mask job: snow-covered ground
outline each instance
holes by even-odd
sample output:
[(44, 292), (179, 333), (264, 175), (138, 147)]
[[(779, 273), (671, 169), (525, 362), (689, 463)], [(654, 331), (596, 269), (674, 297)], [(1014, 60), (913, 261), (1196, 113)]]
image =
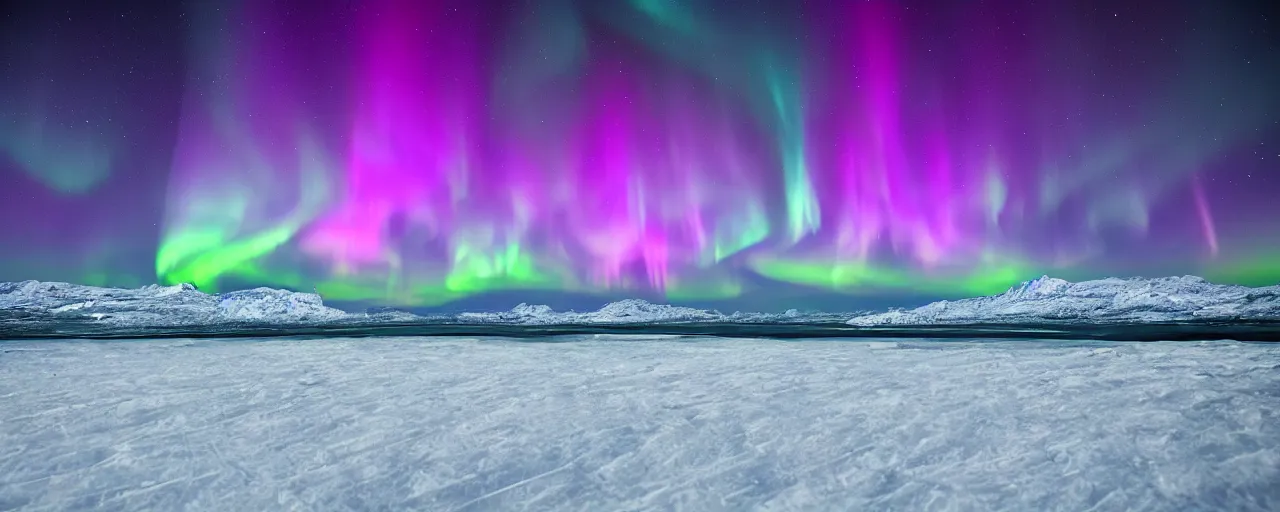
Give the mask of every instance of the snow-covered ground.
[(1280, 345), (1216, 343), (1077, 344), (1060, 342), (802, 341), (596, 337), (569, 343), (410, 338), (238, 341), (0, 342), (0, 510), (506, 510), (1280, 510)]

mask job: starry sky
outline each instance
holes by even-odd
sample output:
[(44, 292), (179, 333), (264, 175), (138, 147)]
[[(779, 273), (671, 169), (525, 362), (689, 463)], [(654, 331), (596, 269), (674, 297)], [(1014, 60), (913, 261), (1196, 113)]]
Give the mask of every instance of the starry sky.
[(1199, 274), (1218, 282), (1259, 285), (1280, 283), (1280, 57), (1275, 9), (1266, 2), (951, 0), (288, 0), (156, 2), (6, 2), (0, 12), (0, 280), (42, 279), (115, 286), (189, 282), (212, 292), (261, 285), (319, 292), (328, 301), (415, 308), (508, 307), (522, 301), (567, 305), (625, 297), (762, 310), (855, 307), (994, 293), (1043, 273), (1077, 280), (1109, 276)]

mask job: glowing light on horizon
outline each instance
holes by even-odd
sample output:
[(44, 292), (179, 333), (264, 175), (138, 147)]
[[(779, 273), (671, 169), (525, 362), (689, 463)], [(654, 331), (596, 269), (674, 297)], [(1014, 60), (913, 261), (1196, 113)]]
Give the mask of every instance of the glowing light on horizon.
[[(832, 35), (801, 48), (769, 35), (746, 41), (683, 2), (634, 1), (643, 22), (626, 22), (639, 39), (598, 41), (584, 51), (551, 36), (525, 35), (548, 46), (507, 53), (509, 59), (556, 56), (554, 68), (507, 77), (492, 70), (528, 70), (527, 61), (491, 64), (485, 42), (498, 36), (477, 7), (450, 8), (405, 0), (380, 0), (367, 4), (356, 24), (351, 129), (335, 138), (348, 141), (344, 151), (329, 145), (325, 160), (346, 163), (327, 176), (335, 199), (272, 223), (262, 233), (210, 234), (197, 253), (175, 256), (176, 243), (196, 237), (211, 221), (169, 234), (158, 269), (165, 280), (195, 279), (208, 286), (251, 261), (302, 260), (369, 296), (418, 297), (423, 293), (452, 297), (494, 289), (531, 287), (581, 291), (650, 289), (679, 296), (681, 287), (740, 291), (743, 274), (839, 290), (899, 288), (937, 289), (937, 283), (983, 292), (1000, 289), (1042, 270), (1036, 246), (1024, 243), (1039, 224), (1083, 209), (1081, 237), (1115, 225), (1148, 231), (1152, 194), (1120, 183), (1088, 195), (1105, 175), (1128, 163), (1136, 151), (1115, 152), (1086, 173), (1037, 175), (1016, 169), (1040, 162), (1069, 162), (1093, 140), (1084, 134), (1071, 144), (1040, 144), (1037, 160), (1007, 148), (1036, 143), (1003, 127), (1030, 122), (1019, 113), (990, 109), (990, 92), (1005, 88), (997, 74), (971, 74), (942, 95), (909, 82), (914, 70), (901, 24), (906, 12), (886, 1), (813, 6), (811, 30)], [(659, 38), (739, 47), (738, 56), (682, 54), (659, 44)], [(532, 104), (495, 105), (492, 90), (513, 96), (508, 77), (558, 109)], [(587, 33), (578, 14), (552, 7), (535, 15), (570, 33)], [(1193, 184), (1197, 210), (1211, 254), (1220, 250), (1204, 191)], [(274, 183), (240, 197), (245, 214), (281, 185)], [(247, 143), (231, 153), (258, 151), (279, 162), (278, 152)], [(195, 160), (180, 173), (208, 174), (209, 160)], [(704, 69), (666, 66), (663, 56), (682, 62), (707, 61)], [(815, 56), (828, 65), (817, 73), (802, 63)], [(855, 19), (856, 31), (823, 24)], [(957, 95), (983, 98), (971, 106), (951, 99)], [(194, 207), (209, 192), (188, 190)], [(921, 97), (934, 97), (934, 108), (916, 108)], [(1008, 56), (988, 53), (973, 56), (994, 62)], [(987, 120), (976, 131), (963, 119)], [(182, 206), (171, 215), (190, 215)]]
[[(1217, 181), (1206, 190), (1199, 175), (1220, 172), (1218, 160), (1268, 123), (1276, 105), (1249, 76), (1225, 64), (1168, 58), (1143, 73), (1185, 77), (1189, 65), (1237, 79), (1160, 81), (1124, 70), (1137, 86), (1107, 76), (1118, 56), (1057, 48), (1058, 41), (1078, 39), (1077, 27), (1056, 21), (1071, 5), (1039, 5), (1013, 11), (986, 4), (922, 12), (888, 1), (766, 3), (728, 13), (691, 0), (632, 0), (612, 6), (554, 0), (504, 3), (379, 0), (329, 6), (267, 0), (196, 10), (189, 69), (160, 219), (152, 225), (155, 274), (164, 282), (190, 281), (207, 290), (229, 282), (316, 289), (334, 298), (433, 305), (499, 289), (659, 295), (680, 299), (732, 297), (786, 283), (856, 294), (893, 290), (962, 294), (994, 292), (1045, 272), (1087, 275), (1144, 268), (1133, 248), (1144, 241), (1208, 248), (1162, 254), (1160, 267), (1246, 277), (1266, 275), (1256, 255), (1280, 248), (1280, 240), (1246, 244), (1259, 229), (1241, 220)], [(42, 112), (5, 114), (0, 149), (23, 175), (64, 196), (92, 197), (112, 176), (125, 145), (115, 138), (75, 126), (42, 123)], [(1189, 187), (1194, 207), (1176, 212)]]

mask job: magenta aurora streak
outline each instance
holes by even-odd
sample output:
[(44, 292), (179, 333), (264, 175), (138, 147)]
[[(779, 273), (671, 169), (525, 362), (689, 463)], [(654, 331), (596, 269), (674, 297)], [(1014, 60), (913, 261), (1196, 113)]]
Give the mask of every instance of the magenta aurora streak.
[[(0, 256), (5, 271), (118, 284), (192, 282), (204, 289), (264, 285), (318, 291), (328, 298), (402, 305), (437, 305), (489, 292), (531, 291), (660, 296), (673, 301), (729, 299), (787, 285), (841, 294), (918, 293), (955, 296), (992, 292), (1044, 273), (1077, 278), (1111, 275), (1194, 273), (1225, 282), (1264, 284), (1280, 280), (1279, 192), (1275, 49), (1238, 50), (1251, 35), (1223, 35), (1221, 14), (1187, 1), (1154, 7), (1012, 2), (781, 1), (752, 4), (704, 0), (536, 1), (371, 0), (362, 2), (267, 1), (190, 4), (180, 9), (183, 72), (174, 80), (169, 129), (133, 119), (154, 111), (148, 91), (123, 85), (126, 105), (98, 110), (94, 122), (113, 118), (114, 130), (94, 132), (59, 114), (75, 90), (35, 94), (37, 79), (10, 81), (3, 111), (5, 168), (24, 193), (4, 208), (11, 221), (19, 208), (60, 208), (67, 215), (0, 230), (0, 241), (32, 247), (30, 254)], [(137, 209), (107, 207), (132, 165), (152, 184)], [(75, 223), (71, 216), (94, 217), (75, 244), (31, 233)], [(71, 246), (96, 258), (41, 257)], [(167, 163), (137, 156), (166, 146)], [(147, 133), (143, 146), (113, 133)], [(14, 74), (33, 78), (39, 61)]]

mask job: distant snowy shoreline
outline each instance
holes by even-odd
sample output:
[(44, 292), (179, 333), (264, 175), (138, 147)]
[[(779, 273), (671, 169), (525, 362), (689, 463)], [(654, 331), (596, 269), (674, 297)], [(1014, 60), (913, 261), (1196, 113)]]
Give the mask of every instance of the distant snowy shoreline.
[(739, 312), (724, 314), (717, 311), (652, 303), (637, 299), (618, 300), (591, 312), (557, 311), (545, 305), (520, 304), (507, 311), (479, 312), (427, 316), (392, 310), (363, 313), (350, 313), (326, 306), (318, 294), (266, 288), (257, 288), (218, 294), (207, 294), (188, 284), (169, 286), (152, 285), (134, 289), (107, 288), (56, 282), (23, 281), (0, 283), (0, 313), (7, 313), (8, 318), (32, 321), (63, 320), (81, 320), (122, 327), (239, 325), (305, 325), (407, 323), (546, 325), (647, 324), (706, 322), (723, 323), (774, 323), (845, 322), (853, 313), (806, 313), (793, 309), (781, 314)]
[(853, 326), (1001, 324), (1013, 323), (1030, 324), (1087, 322), (1092, 323), (1135, 323), (1265, 321), (1280, 320), (1280, 286), (1254, 288), (1235, 285), (1217, 285), (1195, 276), (1155, 278), (1111, 278), (1073, 283), (1060, 279), (1045, 276), (1011, 288), (1003, 294), (952, 301), (939, 301), (914, 309), (859, 316), (848, 321)]
[(652, 303), (636, 299), (620, 300), (590, 312), (556, 311), (548, 306), (521, 304), (507, 311), (424, 316), (398, 311), (349, 313), (325, 305), (319, 294), (260, 288), (208, 295), (190, 285), (150, 286), (134, 289), (105, 288), (64, 283), (31, 281), (0, 283), (0, 326), (70, 323), (93, 324), (97, 329), (192, 328), (236, 326), (451, 325), (557, 326), (772, 325), (846, 325), (848, 329), (989, 325), (1152, 324), (1183, 322), (1280, 322), (1280, 286), (1258, 288), (1213, 284), (1194, 276), (1158, 278), (1105, 279), (1073, 283), (1047, 276), (1023, 283), (999, 295), (933, 303), (913, 309), (867, 314), (845, 313), (807, 313), (791, 310), (784, 313), (722, 313), (718, 311)]

